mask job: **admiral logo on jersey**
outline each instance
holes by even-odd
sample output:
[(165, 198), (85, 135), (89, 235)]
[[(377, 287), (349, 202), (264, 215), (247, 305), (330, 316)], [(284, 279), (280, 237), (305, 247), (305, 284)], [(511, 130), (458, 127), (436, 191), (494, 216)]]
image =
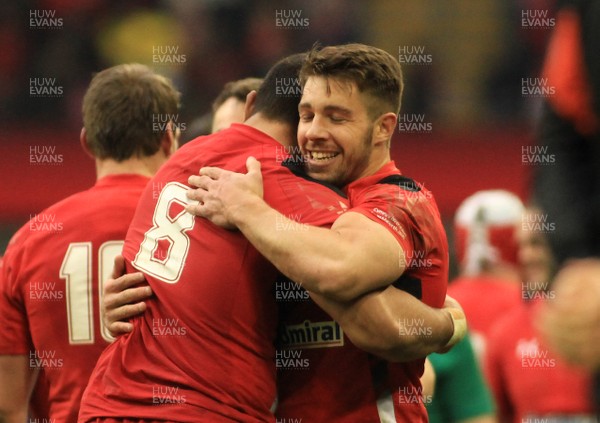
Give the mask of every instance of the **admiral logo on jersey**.
[(333, 321), (312, 322), (306, 319), (303, 323), (295, 325), (285, 325), (280, 335), (280, 340), (283, 345), (289, 348), (318, 348), (339, 347), (344, 346), (344, 338), (343, 331), (337, 322)]

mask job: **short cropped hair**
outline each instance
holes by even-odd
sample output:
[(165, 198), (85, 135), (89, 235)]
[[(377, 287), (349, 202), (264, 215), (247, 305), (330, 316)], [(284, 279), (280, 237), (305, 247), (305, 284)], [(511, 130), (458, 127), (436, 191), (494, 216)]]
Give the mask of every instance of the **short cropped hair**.
[(314, 76), (329, 78), (334, 78), (344, 81), (356, 83), (359, 90), (369, 96), (368, 112), (372, 118), (388, 112), (399, 113), (403, 88), (402, 70), (399, 61), (387, 52), (378, 48), (362, 44), (347, 44), (343, 45), (321, 47), (316, 45), (309, 52), (300, 73), (300, 82), (303, 88), (309, 77)]
[(179, 110), (180, 93), (175, 89), (171, 81), (165, 77), (154, 73), (149, 67), (139, 64), (122, 64), (103, 70), (94, 76), (84, 96), (82, 109), (88, 147), (98, 159), (112, 159), (118, 162), (134, 157), (144, 157), (153, 155), (159, 150), (162, 137), (166, 131), (166, 121), (172, 120)]
[(245, 78), (238, 80), (229, 82), (224, 85), (223, 89), (212, 103), (212, 109), (213, 113), (227, 100), (230, 98), (234, 98), (245, 104), (247, 95), (252, 91), (258, 91), (263, 80), (260, 78)]
[(301, 90), (299, 80), (299, 72), (304, 62), (306, 56), (303, 52), (286, 57), (271, 67), (264, 79), (257, 93), (254, 109), (254, 113), (260, 112), (262, 115), (271, 120), (288, 124), (292, 127), (295, 133), (299, 120), (298, 106), (301, 96)]

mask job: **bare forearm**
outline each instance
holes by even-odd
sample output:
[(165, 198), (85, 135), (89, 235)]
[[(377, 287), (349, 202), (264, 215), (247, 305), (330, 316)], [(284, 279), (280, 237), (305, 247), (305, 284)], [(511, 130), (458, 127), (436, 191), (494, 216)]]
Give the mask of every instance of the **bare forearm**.
[(395, 235), (381, 223), (351, 209), (339, 215), (329, 230), (299, 223), (271, 208), (262, 200), (263, 194), (262, 178), (259, 162), (250, 157), (247, 161), (248, 174), (241, 174), (211, 167), (201, 169), (201, 176), (191, 176), (188, 183), (199, 188), (187, 191), (188, 198), (197, 202), (186, 206), (186, 210), (194, 215), (206, 218), (220, 227), (231, 229), (235, 227), (241, 230), (254, 246), (282, 272), (292, 280), (309, 290), (339, 301), (348, 301), (370, 291), (386, 286), (398, 278), (405, 268), (404, 254)]
[(0, 423), (22, 423), (27, 421), (28, 412), (26, 408), (22, 408), (24, 409), (18, 411), (12, 412), (8, 412), (6, 413), (0, 410)]
[(0, 355), (0, 422), (13, 423), (20, 423), (25, 422), (27, 418), (29, 398), (36, 380), (38, 371), (29, 366), (28, 356), (22, 355)]
[(306, 289), (334, 299), (344, 299), (356, 294), (343, 289), (341, 285), (350, 285), (355, 276), (355, 269), (347, 265), (349, 257), (356, 254), (348, 243), (343, 241), (337, 231), (306, 225), (290, 219), (267, 205), (263, 200), (255, 198), (233, 211), (230, 216), (231, 220), (255, 247), (284, 274)]
[(405, 292), (389, 286), (384, 290), (367, 294), (354, 301), (343, 303), (332, 301), (317, 294), (311, 294), (314, 301), (337, 321), (351, 341), (359, 348), (393, 362), (408, 361), (423, 357), (444, 347), (452, 336), (454, 325), (448, 312), (432, 308)]

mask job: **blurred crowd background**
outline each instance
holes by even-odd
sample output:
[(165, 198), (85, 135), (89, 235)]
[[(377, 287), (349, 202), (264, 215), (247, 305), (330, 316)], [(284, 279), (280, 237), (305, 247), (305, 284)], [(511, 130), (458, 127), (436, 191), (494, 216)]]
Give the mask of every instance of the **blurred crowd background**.
[[(225, 82), (247, 76), (262, 76), (274, 61), (287, 54), (308, 49), (315, 42), (330, 44), (359, 41), (376, 45), (396, 55), (400, 47), (421, 48), (432, 58), (426, 66), (405, 66), (407, 88), (404, 99), (405, 111), (429, 114), (440, 129), (495, 124), (519, 124), (527, 121), (533, 110), (531, 102), (519, 95), (522, 78), (536, 76), (544, 50), (549, 28), (523, 26), (521, 17), (524, 10), (552, 11), (553, 0), (452, 0), (441, 2), (432, 0), (376, 1), (312, 0), (133, 0), (127, 1), (93, 0), (82, 2), (74, 0), (23, 0), (16, 2), (4, 2), (0, 7), (0, 37), (2, 41), (0, 115), (3, 125), (27, 124), (77, 127), (81, 124), (80, 109), (81, 98), (93, 72), (115, 64), (134, 61), (150, 65), (173, 78), (184, 94), (184, 119), (189, 120), (205, 112)], [(54, 78), (64, 89), (64, 95), (42, 100), (28, 96), (30, 78)], [(297, 12), (306, 25), (277, 25), (276, 11)], [(153, 48), (166, 47), (177, 49), (180, 60), (157, 62)], [(44, 11), (58, 22), (40, 19)]]

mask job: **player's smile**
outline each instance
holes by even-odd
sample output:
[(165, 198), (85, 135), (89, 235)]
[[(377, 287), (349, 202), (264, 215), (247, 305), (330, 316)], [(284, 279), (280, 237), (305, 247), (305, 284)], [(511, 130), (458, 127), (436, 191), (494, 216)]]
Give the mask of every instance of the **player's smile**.
[(322, 162), (333, 158), (340, 154), (338, 153), (340, 152), (331, 152), (311, 151), (309, 149), (308, 153), (311, 160), (312, 159), (318, 162)]
[(307, 166), (311, 169), (320, 168), (322, 169), (333, 164), (336, 159), (340, 156), (340, 152), (322, 151), (311, 150), (307, 150), (305, 156), (307, 159)]

